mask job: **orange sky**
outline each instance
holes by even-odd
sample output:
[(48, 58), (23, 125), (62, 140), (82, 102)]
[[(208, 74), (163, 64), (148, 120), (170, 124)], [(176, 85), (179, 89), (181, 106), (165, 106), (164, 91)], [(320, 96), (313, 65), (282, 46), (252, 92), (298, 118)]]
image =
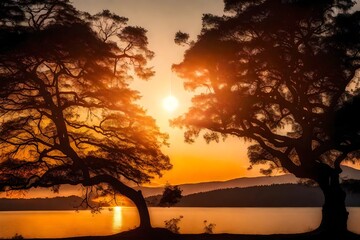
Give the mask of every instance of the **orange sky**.
[[(164, 148), (164, 152), (168, 154), (174, 167), (171, 171), (165, 173), (161, 179), (154, 179), (153, 185), (168, 183), (174, 184), (209, 181), (224, 180), (241, 177), (259, 176), (258, 167), (248, 172), (247, 168), (249, 164), (246, 154), (246, 144), (242, 141), (235, 138), (229, 138), (226, 142), (206, 144), (203, 139), (199, 138), (196, 143), (190, 145), (183, 142), (183, 134), (181, 130), (169, 127), (168, 120), (185, 112), (190, 103), (191, 93), (185, 92), (181, 81), (171, 70), (171, 65), (182, 60), (185, 48), (176, 45), (173, 40), (175, 33), (179, 30), (189, 33), (194, 39), (201, 29), (201, 18), (203, 13), (223, 14), (223, 0), (72, 0), (74, 6), (80, 10), (94, 13), (107, 9), (119, 15), (129, 18), (129, 24), (143, 27), (148, 30), (149, 46), (155, 53), (155, 57), (151, 63), (157, 74), (148, 82), (138, 80), (133, 82), (133, 88), (138, 89), (143, 97), (139, 103), (147, 109), (149, 114), (155, 118), (162, 131), (167, 132), (170, 136), (170, 148)], [(170, 94), (170, 88), (172, 94), (179, 99), (179, 108), (173, 113), (166, 112), (162, 106), (162, 100)]]
[[(133, 82), (133, 87), (141, 92), (143, 98), (139, 103), (147, 109), (149, 114), (155, 118), (162, 131), (167, 132), (170, 136), (170, 148), (164, 148), (164, 152), (168, 154), (174, 167), (161, 178), (153, 181), (153, 185), (162, 184), (168, 182), (172, 184), (220, 180), (225, 180), (239, 177), (259, 175), (258, 171), (247, 171), (248, 163), (245, 144), (237, 139), (230, 139), (223, 143), (212, 143), (208, 145), (200, 137), (196, 143), (190, 145), (183, 142), (183, 131), (169, 127), (168, 120), (185, 112), (190, 104), (191, 93), (186, 92), (183, 88), (182, 81), (171, 70), (171, 65), (182, 60), (185, 47), (178, 46), (173, 41), (175, 33), (180, 30), (188, 33), (194, 38), (201, 30), (201, 18), (203, 13), (223, 14), (223, 0), (217, 0), (100, 0), (73, 0), (74, 6), (80, 10), (96, 13), (104, 9), (108, 9), (117, 14), (129, 18), (129, 24), (143, 27), (148, 30), (149, 48), (155, 52), (155, 57), (150, 64), (156, 72), (155, 76), (147, 82), (139, 80)], [(179, 108), (171, 114), (163, 110), (162, 100), (170, 94), (170, 88), (172, 94), (179, 99)]]

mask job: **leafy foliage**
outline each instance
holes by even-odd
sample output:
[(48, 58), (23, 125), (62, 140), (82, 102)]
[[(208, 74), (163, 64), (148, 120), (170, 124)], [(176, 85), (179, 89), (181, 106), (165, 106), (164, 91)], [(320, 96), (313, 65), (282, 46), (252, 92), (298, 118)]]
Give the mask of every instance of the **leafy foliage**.
[(182, 45), (187, 44), (190, 37), (189, 34), (179, 31), (175, 34), (175, 37), (174, 42), (179, 45)]
[[(247, 0), (225, 0), (225, 12), (224, 16), (204, 15), (202, 31), (197, 40), (186, 52), (182, 62), (172, 67), (185, 80), (184, 87), (196, 94), (192, 99), (192, 106), (187, 113), (173, 120), (173, 125), (186, 128), (185, 140), (190, 143), (201, 134), (207, 142), (216, 141), (229, 135), (252, 141), (252, 146), (247, 149), (251, 166), (259, 163), (268, 168), (262, 170), (262, 174), (271, 174), (275, 168), (295, 174), (297, 177), (310, 179), (318, 183), (324, 194), (323, 217), (320, 228), (333, 232), (346, 232), (348, 215), (345, 205), (345, 194), (340, 185), (339, 176), (341, 162), (358, 160), (360, 145), (359, 122), (352, 123), (351, 117), (341, 117), (343, 112), (347, 112), (346, 102), (355, 95), (359, 89), (360, 45), (360, 12), (350, 11), (356, 2), (349, 0), (321, 0), (317, 1), (303, 0), (292, 1), (276, 0), (251, 1)], [(356, 110), (351, 112), (359, 111), (359, 106), (354, 104)]]
[(159, 203), (159, 206), (165, 206), (169, 207), (174, 205), (179, 202), (182, 197), (182, 190), (178, 187), (180, 186), (172, 186), (168, 184), (165, 187)]
[[(341, 139), (334, 131), (337, 112), (358, 87), (358, 76), (356, 70), (360, 67), (359, 40), (359, 12), (349, 13), (354, 1), (282, 1), (278, 0), (252, 1), (225, 0), (225, 15), (221, 17), (208, 14), (203, 17), (203, 29), (197, 40), (186, 52), (183, 62), (172, 67), (185, 80), (184, 87), (196, 93), (192, 100), (193, 105), (185, 115), (173, 120), (174, 125), (186, 128), (185, 140), (191, 142), (202, 133), (206, 141), (217, 141), (222, 137), (232, 135), (254, 141), (254, 145), (247, 150), (251, 164), (267, 164), (270, 168), (263, 170), (264, 174), (271, 174), (273, 169), (278, 168), (293, 173), (299, 177), (317, 179), (319, 171), (335, 169), (340, 172), (340, 162), (350, 159), (350, 155), (359, 148), (359, 130), (345, 130), (353, 133), (351, 139)], [(358, 127), (357, 123), (347, 127)], [(345, 122), (351, 120), (346, 117)]]
[(174, 233), (178, 234), (180, 231), (180, 227), (178, 225), (181, 220), (184, 217), (182, 216), (177, 217), (179, 218), (174, 218), (167, 220), (164, 221), (165, 225), (165, 228), (169, 230)]
[(162, 153), (161, 147), (167, 144), (167, 135), (160, 132), (153, 118), (147, 115), (145, 110), (135, 103), (141, 95), (128, 86), (133, 77), (147, 79), (153, 75), (152, 69), (146, 66), (154, 53), (147, 48), (146, 29), (127, 25), (127, 19), (106, 10), (94, 15), (80, 12), (73, 8), (68, 0), (24, 1), (9, 0), (1, 2), (0, 19), (0, 144), (0, 190), (11, 190), (26, 189), (37, 186), (50, 187), (62, 184), (91, 184), (98, 181), (89, 181), (96, 176), (110, 176), (104, 179), (111, 181), (115, 179), (143, 183), (171, 168), (168, 157)]
[(209, 234), (213, 234), (214, 229), (216, 225), (217, 224), (211, 223), (207, 223), (207, 220), (204, 220), (204, 233)]

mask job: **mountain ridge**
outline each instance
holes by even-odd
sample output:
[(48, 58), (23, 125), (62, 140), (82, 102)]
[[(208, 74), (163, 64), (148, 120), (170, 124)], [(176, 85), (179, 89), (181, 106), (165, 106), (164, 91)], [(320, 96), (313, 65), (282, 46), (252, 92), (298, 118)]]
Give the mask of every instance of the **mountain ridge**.
[[(184, 192), (182, 192), (184, 196), (196, 193), (202, 192), (206, 192), (218, 189), (235, 188), (245, 188), (245, 187), (269, 185), (275, 184), (298, 183), (299, 180), (300, 179), (291, 174), (286, 174), (278, 176), (269, 176), (249, 177), (245, 177), (233, 179), (222, 181), (217, 181), (194, 183), (189, 183), (176, 185)], [(352, 179), (360, 179), (360, 170), (346, 166), (342, 166), (342, 171), (341, 178)], [(147, 197), (162, 194), (164, 187), (163, 186), (159, 187), (136, 187), (135, 190), (141, 190), (144, 197)]]
[[(275, 184), (277, 185), (255, 186), (243, 188), (234, 188), (220, 189), (207, 192), (203, 192), (187, 195), (180, 199), (179, 203), (175, 204), (174, 207), (322, 207), (324, 200), (323, 194), (319, 187), (315, 187), (298, 184)], [(347, 190), (346, 205), (349, 207), (360, 207), (360, 193), (353, 193)], [(157, 195), (146, 198), (149, 206), (158, 206), (161, 196), (162, 195)]]
[[(278, 176), (270, 176), (248, 177), (244, 177), (233, 179), (221, 181), (217, 181), (194, 183), (186, 183), (177, 185), (183, 190), (183, 195), (187, 195), (196, 193), (201, 192), (205, 192), (213, 190), (220, 189), (240, 187), (244, 188), (245, 187), (258, 186), (276, 184), (297, 183), (299, 179), (293, 175), (289, 174), (285, 174)], [(28, 194), (21, 198), (35, 198), (33, 197), (42, 198), (48, 197), (71, 196), (73, 195), (78, 196), (82, 196), (82, 191), (80, 186), (75, 186), (65, 185), (60, 187), (60, 193), (55, 193), (48, 189), (41, 188), (31, 189)], [(165, 186), (153, 187), (145, 187), (141, 186), (139, 187), (135, 187), (136, 190), (141, 190), (144, 196), (147, 197), (162, 194)], [(360, 170), (346, 166), (342, 166), (343, 172), (341, 175), (342, 178), (356, 179), (360, 179)], [(4, 198), (8, 196), (6, 193), (0, 193), (0, 198)], [(13, 195), (17, 196), (16, 193)]]

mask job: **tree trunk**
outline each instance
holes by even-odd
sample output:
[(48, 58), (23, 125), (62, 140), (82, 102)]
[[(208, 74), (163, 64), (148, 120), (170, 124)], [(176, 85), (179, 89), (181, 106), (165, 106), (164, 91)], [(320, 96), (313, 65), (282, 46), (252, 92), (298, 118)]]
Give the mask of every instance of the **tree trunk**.
[(136, 206), (138, 210), (140, 219), (140, 228), (143, 229), (151, 229), (151, 224), (150, 217), (147, 205), (146, 206), (146, 202), (140, 190), (138, 191), (133, 190), (135, 189), (130, 189), (136, 192), (135, 196), (133, 197), (127, 196), (126, 194), (122, 193), (125, 196), (132, 200)]
[(339, 174), (334, 171), (329, 174), (324, 174), (318, 182), (320, 187), (323, 192), (325, 198), (324, 203), (322, 210), (322, 220), (318, 230), (324, 231), (328, 233), (335, 234), (341, 234), (347, 232), (347, 227), (348, 213), (346, 209), (345, 203), (346, 193), (341, 189), (339, 178)]
[(97, 185), (101, 183), (105, 183), (110, 185), (112, 186), (114, 190), (132, 200), (139, 212), (140, 224), (139, 228), (143, 230), (147, 230), (151, 229), (150, 215), (149, 214), (145, 199), (144, 198), (141, 192), (142, 191), (137, 191), (132, 188), (127, 186), (117, 179), (111, 176), (107, 175), (101, 175), (90, 178), (83, 183), (84, 186), (90, 186)]

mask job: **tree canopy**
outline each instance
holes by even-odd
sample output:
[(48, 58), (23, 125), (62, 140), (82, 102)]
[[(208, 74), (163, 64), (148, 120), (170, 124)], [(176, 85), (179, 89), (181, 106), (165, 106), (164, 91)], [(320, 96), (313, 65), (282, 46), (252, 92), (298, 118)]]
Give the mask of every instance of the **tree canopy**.
[[(360, 134), (358, 128), (352, 130), (346, 129), (347, 133), (351, 132), (351, 137), (341, 138), (344, 132), (336, 131), (335, 124), (339, 110), (354, 94), (359, 87), (358, 71), (360, 64), (360, 13), (350, 11), (355, 1), (322, 0), (318, 1), (302, 0), (297, 1), (271, 0), (252, 1), (248, 0), (225, 0), (225, 15), (219, 16), (208, 14), (203, 16), (203, 28), (195, 43), (188, 42), (189, 35), (178, 32), (175, 39), (176, 43), (187, 43), (191, 46), (186, 52), (182, 62), (172, 67), (185, 81), (185, 89), (195, 92), (189, 112), (172, 121), (174, 125), (186, 128), (185, 138), (189, 143), (202, 134), (206, 141), (218, 141), (222, 137), (231, 135), (250, 140), (254, 144), (248, 148), (248, 154), (251, 164), (267, 164), (268, 168), (262, 172), (269, 175), (274, 169), (281, 169), (292, 173), (301, 178), (307, 178), (317, 181), (324, 192), (326, 198), (333, 194), (345, 198), (340, 190), (333, 190), (329, 184), (338, 186), (339, 179), (338, 175), (341, 171), (340, 164), (345, 160), (356, 160)], [(346, 214), (338, 214), (338, 219)], [(332, 224), (324, 223), (327, 227)], [(341, 211), (345, 211), (344, 204)]]
[(165, 187), (160, 200), (159, 202), (159, 206), (164, 206), (168, 207), (172, 206), (176, 204), (181, 200), (182, 196), (182, 191), (179, 186), (173, 186), (169, 184), (168, 183)]
[(167, 144), (167, 135), (159, 131), (153, 118), (147, 115), (145, 110), (135, 102), (140, 98), (139, 92), (131, 89), (129, 84), (133, 78), (149, 79), (155, 72), (146, 64), (155, 54), (149, 50), (145, 28), (127, 25), (128, 19), (114, 14), (106, 10), (94, 15), (77, 11), (68, 0), (25, 1), (7, 0), (0, 3), (0, 129), (0, 190), (17, 190), (40, 186), (49, 187), (61, 184), (73, 184), (94, 185), (104, 182), (127, 180), (138, 184), (150, 181), (155, 176), (161, 176), (162, 171), (171, 169), (169, 158), (161, 152), (161, 147)]

